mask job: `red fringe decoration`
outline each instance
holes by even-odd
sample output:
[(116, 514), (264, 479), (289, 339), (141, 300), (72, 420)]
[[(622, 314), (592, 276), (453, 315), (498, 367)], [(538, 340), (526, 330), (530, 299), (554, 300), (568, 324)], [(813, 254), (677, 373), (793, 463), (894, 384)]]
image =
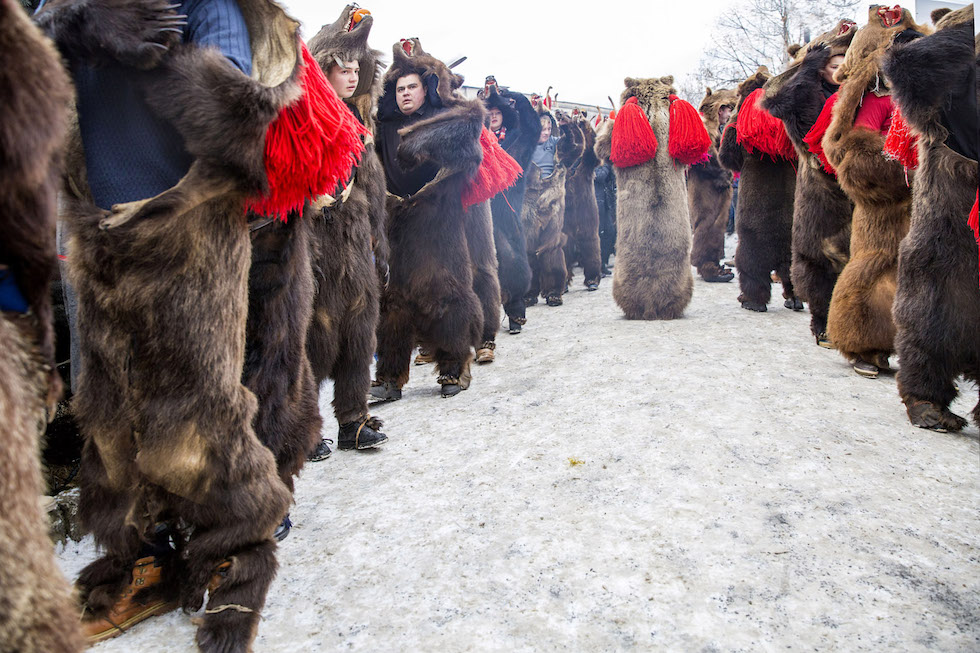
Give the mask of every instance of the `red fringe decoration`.
[(670, 95), (668, 149), (670, 156), (681, 163), (687, 165), (702, 163), (709, 159), (708, 151), (711, 145), (711, 139), (705, 127), (699, 112), (689, 103), (675, 95)]
[(821, 112), (816, 121), (804, 138), (805, 143), (812, 154), (817, 157), (826, 173), (832, 175), (836, 176), (836, 171), (830, 163), (823, 148), (822, 143), (823, 138), (832, 121), (832, 110), (839, 96), (838, 92), (834, 92), (826, 101)]
[(370, 136), (370, 132), (358, 122), (337, 96), (305, 45), (301, 43), (303, 59), (300, 81), (303, 91), (299, 99), (284, 109), (268, 128), (265, 141), (265, 166), (269, 189), (266, 196), (247, 199), (246, 208), (258, 214), (277, 218), (285, 222), (289, 213), (302, 208), (305, 201), (336, 191), (339, 182), (348, 180), (364, 149), (360, 135)]
[(795, 150), (782, 122), (763, 109), (759, 104), (764, 93), (764, 89), (760, 88), (754, 91), (743, 103), (736, 116), (737, 128), (737, 142), (751, 153), (757, 150), (772, 157), (792, 161), (797, 158)]
[(972, 228), (978, 247), (978, 256), (980, 256), (980, 190), (978, 194), (969, 216), (968, 225)]
[(495, 136), (485, 127), (481, 130), (480, 143), (483, 150), (483, 158), (476, 174), (464, 191), (462, 196), (463, 208), (467, 209), (471, 206), (488, 200), (512, 186), (523, 172), (521, 167), (499, 144)]
[(657, 152), (658, 144), (656, 137), (647, 117), (639, 105), (636, 97), (631, 97), (621, 108), (613, 127), (610, 161), (619, 168), (624, 168), (639, 165), (653, 159)]
[(918, 166), (918, 157), (917, 146), (919, 138), (913, 133), (901, 114), (897, 103), (892, 114), (891, 124), (887, 133), (883, 150), (886, 157), (899, 163), (904, 166), (906, 170), (915, 170)]

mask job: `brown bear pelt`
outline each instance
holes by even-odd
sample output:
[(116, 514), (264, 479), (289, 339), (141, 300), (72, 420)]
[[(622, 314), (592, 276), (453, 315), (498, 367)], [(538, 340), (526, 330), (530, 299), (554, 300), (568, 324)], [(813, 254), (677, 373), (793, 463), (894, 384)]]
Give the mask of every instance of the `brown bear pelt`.
[(144, 90), (148, 105), (177, 129), (195, 160), (179, 184), (155, 197), (116, 206), (109, 215), (93, 204), (86, 180), (81, 139), (75, 131), (64, 189), (64, 221), (69, 234), (67, 272), (78, 294), (82, 368), (73, 406), (85, 439), (80, 476), (80, 517), (105, 555), (83, 569), (77, 583), (88, 615), (103, 617), (129, 584), (142, 539), (157, 522), (174, 523), (182, 554), (165, 565), (165, 580), (153, 594), (179, 599), (184, 608), (198, 610), (219, 563), (232, 562), (224, 578), (208, 599), (208, 610), (197, 633), (197, 645), (204, 651), (246, 650), (251, 644), (276, 566), (273, 532), (289, 508), (290, 492), (279, 476), (273, 454), (255, 436), (256, 398), (242, 383), (251, 252), (244, 205), (247, 196), (265, 193), (264, 138), (271, 121), (300, 94), (298, 25), (275, 4), (261, 0), (240, 1), (253, 45), (253, 77), (245, 76), (216, 50), (172, 42), (168, 52), (148, 47), (136, 37), (147, 27), (143, 3), (51, 1), (38, 17), (64, 53), (87, 60), (88, 52), (147, 67)]
[(48, 286), (56, 265), (55, 235), (56, 197), (71, 94), (69, 82), (55, 49), (41, 34), (14, 0), (0, 0), (0, 59), (7, 63), (0, 72), (4, 109), (0, 117), (0, 197), (0, 276), (11, 274), (29, 310), (23, 314), (12, 308), (0, 313), (0, 476), (4, 487), (0, 517), (0, 652), (9, 653), (77, 652), (83, 648), (71, 588), (57, 566), (48, 533), (50, 525), (40, 500), (45, 490), (40, 467), (40, 437), (60, 392), (60, 380), (54, 371), (52, 313)]
[(594, 173), (600, 162), (594, 151), (596, 134), (590, 123), (582, 117), (575, 117), (570, 123), (573, 129), (578, 131), (583, 144), (583, 154), (568, 172), (565, 182), (565, 211), (563, 229), (566, 239), (564, 247), (567, 273), (567, 285), (571, 284), (573, 277), (573, 268), (576, 263), (583, 265), (584, 285), (592, 291), (598, 286), (602, 277), (599, 234), (599, 219), (594, 182)]
[[(977, 102), (976, 76), (979, 59), (973, 32), (973, 7), (969, 6), (941, 16), (936, 25), (936, 33), (904, 45), (895, 45), (884, 59), (884, 71), (892, 85), (894, 96), (907, 123), (919, 137), (919, 165), (914, 185), (910, 228), (899, 249), (897, 288), (893, 312), (897, 328), (896, 347), (901, 363), (897, 377), (898, 389), (913, 425), (940, 430), (960, 430), (967, 422), (948, 409), (957, 394), (955, 379), (960, 374), (980, 384), (980, 292), (977, 288), (978, 271), (977, 248), (966, 219), (975, 198), (978, 183)], [(980, 423), (980, 402), (973, 410), (974, 422)]]
[(555, 166), (550, 176), (543, 177), (539, 168), (531, 163), (525, 173), (527, 180), (521, 219), (526, 239), (528, 259), (532, 274), (531, 281), (525, 300), (528, 305), (536, 304), (539, 294), (552, 306), (560, 306), (567, 279), (567, 272), (563, 247), (565, 240), (563, 229), (566, 196), (565, 183), (569, 168), (584, 154), (584, 143), (578, 130), (573, 130), (570, 124), (558, 125), (552, 113), (542, 106), (538, 108), (539, 115), (546, 116), (552, 121), (553, 134), (557, 133), (559, 138), (556, 149)]
[(393, 61), (384, 78), (384, 93), (393, 93), (397, 78), (417, 72), (425, 85), (433, 84), (445, 110), (401, 130), (402, 139), (397, 155), (406, 167), (429, 161), (440, 167), (437, 176), (410, 197), (388, 196), (390, 263), (390, 280), (382, 294), (378, 338), (377, 382), (402, 386), (408, 381), (411, 352), (418, 342), (434, 354), (441, 384), (457, 383), (462, 387), (468, 385), (471, 350), (479, 345), (483, 331), (483, 308), (474, 288), (473, 264), (468, 247), (465, 223), (468, 213), (462, 206), (462, 193), (483, 160), (479, 139), (486, 114), (480, 100), (467, 100), (456, 93), (460, 80), (444, 63), (425, 53), (414, 39), (393, 46)]
[[(354, 174), (352, 187), (333, 196), (322, 197), (312, 208), (312, 260), (316, 292), (307, 346), (317, 388), (327, 377), (334, 380), (334, 414), (339, 425), (368, 419), (367, 395), (371, 380), (370, 368), (375, 350), (380, 298), (380, 278), (387, 274), (388, 246), (384, 172), (373, 145), (368, 143)], [(381, 52), (369, 48), (367, 42), (373, 22), (373, 16), (366, 16), (348, 32), (347, 28), (354, 5), (348, 5), (333, 24), (323, 26), (309, 42), (310, 51), (325, 73), (339, 62), (358, 61), (360, 66), (359, 82), (352, 97), (344, 101), (356, 108), (356, 113), (369, 127), (380, 90)]]
[(850, 228), (853, 205), (838, 183), (836, 177), (825, 172), (819, 160), (809, 150), (803, 140), (816, 121), (826, 101), (820, 71), (832, 56), (844, 54), (855, 32), (849, 22), (841, 21), (837, 29), (810, 42), (790, 70), (780, 75), (780, 83), (767, 86), (764, 108), (782, 121), (798, 155), (792, 234), (792, 257), (791, 276), (796, 294), (808, 303), (811, 316), (810, 328), (818, 343), (826, 339), (827, 317), (835, 283), (849, 256)]
[(730, 209), (732, 194), (732, 173), (718, 162), (718, 149), (721, 138), (719, 111), (726, 106), (734, 110), (737, 100), (736, 91), (728, 89), (714, 90), (708, 88), (699, 108), (705, 126), (711, 138), (710, 159), (703, 163), (689, 166), (687, 181), (689, 209), (692, 226), (692, 240), (691, 265), (697, 269), (700, 276), (705, 279), (713, 279), (724, 273), (720, 262), (724, 257), (724, 237)]
[(740, 174), (735, 220), (738, 242), (735, 258), (741, 294), (738, 298), (744, 308), (764, 312), (771, 297), (771, 272), (775, 271), (780, 278), (787, 307), (801, 309), (794, 292), (791, 275), (793, 206), (796, 175), (793, 162), (773, 158), (759, 151), (751, 154), (737, 142), (737, 130), (738, 110), (751, 93), (765, 84), (771, 76), (765, 67), (761, 67), (758, 71), (739, 85), (737, 108), (723, 134), (719, 155), (722, 165)]
[[(616, 263), (613, 276), (613, 297), (628, 319), (679, 319), (692, 298), (693, 288), (690, 257), (692, 236), (685, 183), (685, 168), (670, 157), (668, 146), (669, 116), (669, 96), (675, 94), (672, 75), (656, 79), (625, 78), (626, 87), (621, 96), (621, 105), (634, 96), (649, 120), (659, 144), (655, 157), (643, 164), (625, 168), (615, 167), (617, 183), (617, 220)], [(607, 121), (601, 128), (595, 147), (598, 158), (609, 159), (614, 121)]]
[(495, 339), (501, 323), (502, 297), (498, 261), (495, 244), (491, 204), (490, 200), (473, 205), (467, 211), (467, 215), (464, 222), (467, 245), (473, 269), (473, 289), (480, 301), (483, 315), (480, 349), (495, 349)]
[(831, 123), (822, 141), (828, 160), (836, 171), (840, 185), (854, 203), (849, 259), (835, 285), (828, 315), (828, 334), (839, 352), (851, 362), (885, 368), (894, 349), (895, 326), (891, 311), (896, 287), (899, 243), (908, 230), (911, 194), (902, 165), (883, 156), (884, 135), (855, 125), (857, 111), (867, 91), (885, 95), (889, 92), (880, 70), (880, 60), (890, 47), (895, 36), (906, 30), (923, 31), (913, 21), (908, 10), (902, 10), (901, 21), (887, 27), (877, 11), (883, 8), (876, 5), (869, 8), (869, 22), (856, 33), (835, 78), (840, 84), (839, 97), (833, 109)]

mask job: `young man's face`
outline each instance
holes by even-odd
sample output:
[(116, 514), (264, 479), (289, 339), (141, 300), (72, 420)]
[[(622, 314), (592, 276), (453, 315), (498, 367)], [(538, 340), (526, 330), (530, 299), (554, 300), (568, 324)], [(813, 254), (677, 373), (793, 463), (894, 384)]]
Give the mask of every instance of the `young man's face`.
[(489, 115), (490, 128), (492, 131), (496, 131), (500, 129), (503, 123), (503, 119), (502, 112), (497, 108), (490, 108), (488, 113)]
[(357, 61), (349, 61), (344, 63), (343, 67), (335, 65), (330, 68), (328, 74), (328, 80), (333, 88), (341, 99), (346, 99), (352, 97), (357, 87), (359, 79), (359, 65)]
[(821, 77), (830, 84), (838, 84), (834, 80), (834, 74), (843, 62), (845, 56), (841, 55), (836, 55), (831, 57), (825, 67), (820, 72)]
[(720, 126), (726, 125), (729, 119), (732, 112), (732, 108), (728, 106), (722, 106), (719, 110), (718, 117)]
[(424, 88), (418, 74), (411, 74), (397, 79), (395, 89), (397, 105), (401, 113), (405, 115), (410, 115), (419, 109), (422, 105), (424, 101)]
[(539, 144), (546, 142), (550, 138), (552, 131), (552, 126), (550, 118), (545, 116), (541, 118), (541, 124), (542, 128), (540, 137), (539, 138)]

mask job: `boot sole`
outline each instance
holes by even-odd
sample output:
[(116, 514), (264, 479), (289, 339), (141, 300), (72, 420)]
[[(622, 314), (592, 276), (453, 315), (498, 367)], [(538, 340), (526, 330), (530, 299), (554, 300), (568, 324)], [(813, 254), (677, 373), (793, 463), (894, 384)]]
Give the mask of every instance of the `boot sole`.
[(171, 601), (149, 606), (142, 611), (131, 617), (120, 624), (100, 633), (85, 636), (86, 641), (90, 643), (95, 643), (107, 640), (123, 634), (129, 629), (139, 623), (153, 616), (171, 611), (177, 608), (177, 601)]
[(387, 437), (368, 445), (364, 445), (356, 446), (352, 443), (346, 444), (348, 443), (342, 444), (338, 442), (337, 448), (340, 450), (364, 450), (378, 447), (388, 441)]

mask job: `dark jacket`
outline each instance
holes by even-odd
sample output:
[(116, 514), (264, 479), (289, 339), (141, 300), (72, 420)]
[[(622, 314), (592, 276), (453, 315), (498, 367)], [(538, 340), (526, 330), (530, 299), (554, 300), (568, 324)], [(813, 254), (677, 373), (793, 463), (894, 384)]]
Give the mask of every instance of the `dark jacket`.
[(397, 158), (397, 151), (402, 139), (398, 131), (421, 120), (433, 117), (445, 109), (437, 91), (438, 78), (431, 76), (426, 84), (426, 96), (423, 105), (414, 113), (408, 116), (402, 114), (397, 105), (395, 94), (395, 81), (385, 85), (384, 92), (379, 102), (376, 125), (375, 146), (385, 171), (387, 190), (393, 194), (403, 197), (414, 195), (439, 172), (439, 166), (428, 161), (408, 170)]

